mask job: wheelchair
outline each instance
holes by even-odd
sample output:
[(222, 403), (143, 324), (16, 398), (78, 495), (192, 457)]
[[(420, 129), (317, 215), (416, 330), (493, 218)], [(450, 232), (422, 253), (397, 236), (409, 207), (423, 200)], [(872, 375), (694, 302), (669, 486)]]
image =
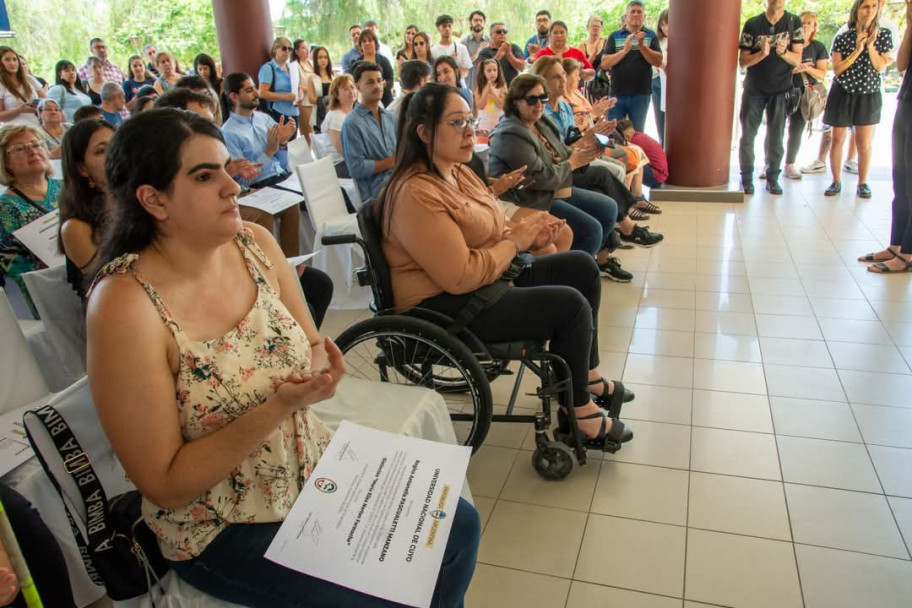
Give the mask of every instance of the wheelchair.
[[(361, 236), (352, 234), (324, 236), (321, 241), (324, 246), (357, 244), (364, 252), (365, 266), (356, 272), (359, 285), (371, 287), (373, 298), (370, 308), (376, 315), (353, 325), (337, 336), (336, 343), (343, 353), (349, 374), (370, 380), (425, 387), (434, 390), (444, 398), (459, 441), (476, 452), (483, 443), (492, 422), (533, 423), (535, 431), (535, 448), (531, 463), (538, 474), (549, 480), (564, 479), (587, 461), (583, 435), (578, 431), (574, 408), (567, 408), (568, 431), (551, 431), (553, 399), (563, 392), (569, 397), (572, 387), (570, 369), (562, 358), (547, 351), (543, 340), (522, 340), (500, 343), (486, 343), (451, 318), (433, 310), (415, 307), (402, 314), (395, 312), (389, 268), (382, 249), (382, 232), (375, 201), (361, 207), (357, 215)], [(542, 384), (532, 394), (541, 401), (541, 410), (532, 415), (515, 414), (514, 410), (526, 369), (535, 374)], [(494, 414), (491, 382), (500, 377), (515, 374), (509, 367), (511, 362), (519, 362), (505, 414)], [(621, 444), (608, 442), (603, 450), (614, 453)], [(609, 413), (616, 418), (621, 413), (618, 407)]]

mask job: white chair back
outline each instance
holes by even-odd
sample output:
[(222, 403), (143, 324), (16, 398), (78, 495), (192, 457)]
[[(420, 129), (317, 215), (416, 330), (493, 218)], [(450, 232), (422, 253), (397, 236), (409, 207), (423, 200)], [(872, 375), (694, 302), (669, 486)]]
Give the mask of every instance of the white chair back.
[(287, 149), (289, 166), (295, 167), (301, 164), (312, 163), (314, 159), (312, 152), (305, 138), (303, 137), (299, 137), (287, 143)]
[(295, 165), (305, 200), (308, 215), (315, 232), (321, 232), (321, 228), (328, 222), (350, 215), (347, 210), (338, 179), (335, 172), (333, 163), (330, 158), (323, 158), (312, 163)]
[(0, 287), (0, 334), (2, 341), (0, 348), (0, 414), (20, 408), (49, 394), (49, 390), (38, 364), (22, 332), (4, 291)]
[(23, 279), (43, 322), (49, 340), (67, 375), (75, 381), (86, 373), (86, 336), (85, 317), (82, 301), (67, 281), (65, 265), (31, 272), (23, 274)]
[(316, 160), (329, 156), (330, 156), (334, 148), (332, 141), (330, 139), (328, 134), (323, 133), (319, 134), (311, 134), (311, 141), (313, 154)]

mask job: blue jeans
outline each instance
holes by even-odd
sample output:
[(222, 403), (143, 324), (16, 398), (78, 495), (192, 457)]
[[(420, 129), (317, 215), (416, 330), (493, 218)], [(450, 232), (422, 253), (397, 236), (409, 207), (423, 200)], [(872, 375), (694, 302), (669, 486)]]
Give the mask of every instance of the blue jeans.
[(645, 124), (649, 106), (651, 99), (651, 93), (640, 95), (617, 95), (617, 104), (609, 111), (608, 118), (620, 120), (629, 116), (635, 130), (641, 132), (645, 130)]
[(661, 78), (655, 77), (652, 81), (652, 105), (660, 143), (664, 148), (665, 126), (665, 112), (661, 108), (662, 85)]
[[(263, 557), (282, 523), (263, 524), (232, 524), (220, 533), (199, 556), (191, 560), (170, 563), (180, 577), (208, 595), (254, 608), (347, 608), (367, 608), (399, 606), (392, 602), (371, 596), (285, 568)], [(474, 571), (480, 538), (480, 520), (477, 512), (471, 504), (460, 498), (445, 551), (431, 606), (435, 608), (461, 608)]]
[(552, 201), (550, 213), (556, 217), (566, 220), (573, 232), (572, 249), (584, 251), (594, 256), (608, 244), (616, 224), (617, 214), (617, 204), (613, 199), (601, 193), (574, 187), (569, 197)]

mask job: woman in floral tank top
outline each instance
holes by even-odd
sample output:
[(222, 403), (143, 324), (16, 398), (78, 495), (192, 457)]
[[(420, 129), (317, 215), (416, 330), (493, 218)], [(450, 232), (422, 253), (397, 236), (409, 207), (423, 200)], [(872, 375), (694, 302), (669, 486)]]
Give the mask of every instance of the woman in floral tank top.
[[(342, 355), (330, 339), (321, 339), (300, 296), (294, 275), (272, 235), (261, 227), (241, 222), (236, 197), (240, 189), (224, 169), (229, 157), (218, 127), (195, 114), (160, 108), (136, 116), (122, 126), (109, 145), (106, 172), (116, 214), (99, 252), (100, 271), (88, 299), (89, 381), (100, 419), (127, 473), (143, 495), (143, 519), (158, 537), (161, 551), (181, 577), (207, 594), (248, 606), (387, 606), (388, 602), (283, 568), (263, 558), (264, 553), (330, 440), (332, 433), (308, 407), (331, 397), (345, 371)], [(478, 515), (468, 503), (460, 503), (438, 580), (434, 606), (460, 606), (473, 571), (478, 544)]]

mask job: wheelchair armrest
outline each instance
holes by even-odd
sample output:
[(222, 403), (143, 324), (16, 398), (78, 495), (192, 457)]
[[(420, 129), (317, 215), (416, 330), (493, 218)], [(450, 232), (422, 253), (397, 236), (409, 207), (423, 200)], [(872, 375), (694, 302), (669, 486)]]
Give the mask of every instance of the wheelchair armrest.
[(324, 246), (328, 246), (337, 245), (358, 243), (360, 240), (356, 234), (343, 234), (345, 235), (326, 236), (322, 237), (321, 242)]

